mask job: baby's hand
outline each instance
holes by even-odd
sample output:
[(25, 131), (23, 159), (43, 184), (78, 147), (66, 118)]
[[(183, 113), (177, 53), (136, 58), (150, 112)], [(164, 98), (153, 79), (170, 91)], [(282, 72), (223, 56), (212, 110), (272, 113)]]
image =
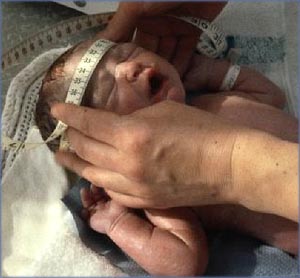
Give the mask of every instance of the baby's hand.
[(84, 209), (82, 213), (83, 218), (88, 221), (91, 228), (98, 232), (106, 234), (114, 227), (118, 220), (122, 218), (129, 210), (125, 207), (110, 199), (103, 189), (95, 186), (91, 184), (90, 188), (85, 188), (80, 191), (81, 199)]
[(84, 207), (83, 216), (89, 223), (91, 228), (98, 232), (107, 234), (117, 245), (151, 275), (167, 275), (192, 276), (204, 273), (208, 260), (208, 252), (206, 242), (206, 237), (196, 216), (190, 209), (184, 208), (177, 208), (162, 210), (147, 210), (144, 217), (139, 216), (135, 211), (127, 208), (110, 199), (106, 194), (104, 190), (91, 185), (91, 188), (86, 188), (81, 191), (81, 199)]

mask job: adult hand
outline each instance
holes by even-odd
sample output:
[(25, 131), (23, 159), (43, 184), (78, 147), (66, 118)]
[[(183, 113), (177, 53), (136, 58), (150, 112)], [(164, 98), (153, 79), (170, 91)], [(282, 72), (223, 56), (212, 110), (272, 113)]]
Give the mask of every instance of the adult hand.
[(103, 187), (112, 198), (126, 206), (133, 207), (152, 207), (159, 208), (227, 202), (232, 199), (235, 191), (232, 182), (231, 164), (232, 154), (237, 128), (222, 121), (212, 114), (174, 102), (166, 101), (137, 111), (130, 115), (120, 116), (114, 113), (66, 104), (56, 104), (52, 110), (53, 116), (65, 122), (69, 127), (67, 135), (74, 153), (58, 153), (57, 158), (60, 163), (96, 185)]
[(169, 101), (165, 101), (127, 115), (120, 116), (114, 113), (66, 104), (57, 104), (52, 107), (52, 115), (69, 125), (67, 136), (75, 153), (57, 153), (57, 161), (94, 184), (104, 188), (113, 199), (128, 207), (145, 208), (163, 208), (179, 206), (192, 206), (223, 203), (241, 204), (252, 210), (279, 215), (298, 222), (298, 144), (288, 142), (263, 132), (231, 124), (210, 113), (181, 104)]
[(197, 17), (211, 21), (218, 15), (226, 4), (226, 2), (167, 2), (163, 3), (143, 2), (121, 2), (116, 13), (104, 31), (100, 32), (97, 36), (106, 38), (118, 42), (131, 40), (134, 32), (136, 28), (135, 43), (164, 57), (174, 65), (182, 76), (186, 70), (190, 59), (193, 53), (200, 34), (199, 30), (191, 25), (178, 19), (164, 16), (160, 16), (168, 14)]

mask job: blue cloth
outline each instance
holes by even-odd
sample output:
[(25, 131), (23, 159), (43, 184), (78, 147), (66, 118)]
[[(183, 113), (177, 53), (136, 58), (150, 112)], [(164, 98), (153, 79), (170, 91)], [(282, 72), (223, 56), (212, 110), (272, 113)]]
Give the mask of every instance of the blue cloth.
[[(259, 240), (241, 235), (231, 232), (216, 232), (208, 235), (210, 254), (209, 264), (205, 275), (214, 276), (271, 276), (280, 275), (284, 277), (288, 275), (299, 275), (298, 268), (298, 260), (281, 250), (264, 244)], [(84, 221), (79, 217), (82, 208), (79, 194), (80, 188), (90, 186), (87, 181), (80, 179), (63, 200), (63, 201), (73, 214), (80, 236), (83, 242), (94, 251), (110, 260), (110, 262), (120, 268), (126, 273), (133, 276), (144, 275), (148, 274), (115, 245), (107, 236), (98, 233), (90, 229)]]
[(215, 276), (273, 276), (280, 275), (284, 277), (288, 275), (294, 275), (298, 274), (298, 260), (288, 254), (277, 248), (269, 246), (254, 238), (249, 237), (230, 232), (220, 232), (209, 235), (210, 259), (206, 275)]

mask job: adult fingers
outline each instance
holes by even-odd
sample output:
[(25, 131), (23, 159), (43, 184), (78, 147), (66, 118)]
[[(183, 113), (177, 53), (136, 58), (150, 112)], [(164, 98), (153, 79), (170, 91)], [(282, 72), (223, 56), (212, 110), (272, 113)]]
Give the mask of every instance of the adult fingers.
[(89, 181), (96, 186), (101, 187), (107, 190), (112, 190), (116, 192), (121, 192), (125, 194), (131, 195), (136, 194), (140, 195), (143, 194), (142, 190), (134, 183), (129, 182), (125, 177), (120, 174), (104, 169), (95, 166), (83, 160), (73, 153), (65, 152), (57, 152), (55, 155), (56, 161), (63, 166), (67, 168)]
[(127, 2), (121, 2), (115, 14), (104, 31), (99, 32), (95, 37), (100, 37), (115, 41), (127, 41), (131, 40), (134, 31), (138, 23), (139, 19), (143, 16), (147, 17), (156, 15), (164, 13), (175, 8), (181, 4), (177, 3), (161, 3)]
[(137, 30), (134, 40), (135, 43), (140, 46), (150, 51), (155, 52), (157, 51), (159, 43), (159, 37), (154, 34), (147, 33), (139, 30)]
[(182, 4), (179, 9), (173, 9), (171, 13), (179, 16), (181, 15), (185, 15), (192, 16), (204, 19), (210, 21), (214, 20), (220, 13), (227, 3), (228, 2), (215, 2), (211, 1), (203, 2), (195, 2), (191, 1), (193, 2), (187, 2)]
[(80, 195), (82, 204), (84, 208), (88, 208), (90, 206), (94, 203), (94, 200), (90, 191), (89, 188), (82, 188), (80, 191)]
[(177, 41), (176, 37), (168, 36), (166, 37), (162, 37), (159, 42), (159, 46), (157, 52), (158, 55), (165, 58), (166, 60), (170, 61), (172, 58), (174, 54), (176, 47)]
[(81, 133), (97, 140), (102, 141), (109, 144), (114, 142), (114, 140), (116, 133), (116, 127), (120, 117), (114, 113), (102, 110), (89, 108), (75, 105), (71, 104), (59, 103), (54, 105), (51, 109), (51, 113), (56, 119), (60, 120), (69, 126), (80, 131)]
[(117, 162), (120, 160), (119, 153), (115, 148), (110, 145), (95, 140), (85, 135), (78, 131), (73, 128), (69, 128), (67, 131), (67, 137), (70, 144), (72, 148), (79, 157), (84, 160), (96, 166), (104, 167), (109, 170), (115, 170), (117, 166)]
[(187, 70), (188, 66), (190, 62), (191, 58), (195, 51), (197, 42), (198, 40), (198, 36), (182, 36), (178, 41), (176, 46), (175, 55), (173, 56), (172, 63), (179, 73), (180, 76), (182, 77)]
[(146, 33), (150, 33), (160, 37), (173, 36), (196, 35), (200, 35), (201, 31), (196, 27), (180, 19), (174, 17), (166, 16), (157, 16), (153, 17), (146, 17), (139, 21), (137, 28), (141, 31)]
[(109, 39), (116, 42), (123, 41), (129, 41), (132, 37), (134, 31), (138, 20), (141, 15), (142, 11), (139, 7), (139, 3), (123, 3), (121, 2), (115, 14), (104, 31), (97, 33), (96, 37)]
[(151, 207), (152, 202), (144, 198), (139, 197), (130, 195), (127, 195), (122, 193), (116, 192), (112, 190), (106, 190), (106, 191), (110, 198), (117, 202), (118, 203), (122, 204), (124, 206), (134, 208), (144, 208)]
[(101, 199), (107, 199), (108, 197), (106, 193), (103, 188), (99, 187), (98, 187), (95, 185), (91, 184), (90, 188), (90, 192), (91, 192), (95, 201), (97, 201)]

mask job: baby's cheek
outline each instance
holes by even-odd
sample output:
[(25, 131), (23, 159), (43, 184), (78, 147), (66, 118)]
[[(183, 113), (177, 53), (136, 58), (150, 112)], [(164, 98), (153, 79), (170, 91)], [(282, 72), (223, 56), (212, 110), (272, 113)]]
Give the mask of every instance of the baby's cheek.
[(122, 90), (119, 90), (117, 96), (117, 101), (116, 99), (117, 104), (115, 107), (115, 112), (122, 115), (129, 114), (134, 112), (137, 110), (150, 106), (150, 100), (145, 97), (131, 89), (126, 89)]
[(170, 100), (180, 103), (185, 103), (185, 95), (184, 91), (180, 88), (178, 88), (174, 87), (170, 89), (168, 93), (167, 99)]

